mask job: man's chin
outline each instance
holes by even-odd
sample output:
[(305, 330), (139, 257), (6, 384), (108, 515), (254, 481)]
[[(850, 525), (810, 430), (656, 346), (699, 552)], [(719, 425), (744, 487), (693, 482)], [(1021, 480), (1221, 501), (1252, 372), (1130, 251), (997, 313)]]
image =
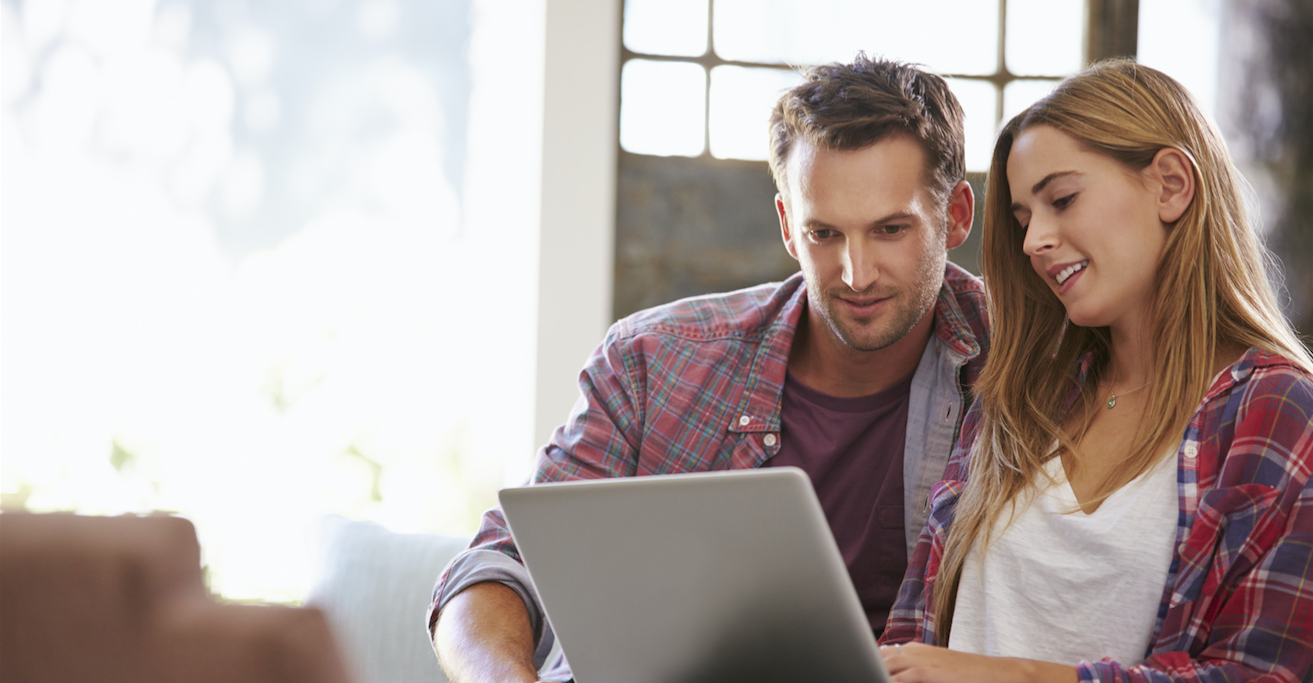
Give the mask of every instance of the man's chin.
[(885, 348), (898, 340), (898, 338), (890, 339), (890, 335), (887, 330), (881, 327), (873, 327), (864, 329), (860, 326), (836, 327), (832, 325), (832, 330), (843, 344), (857, 351), (877, 351)]
[(895, 344), (911, 332), (915, 326), (915, 322), (907, 324), (900, 315), (884, 315), (861, 319), (836, 317), (829, 319), (830, 331), (845, 345), (854, 350), (866, 352), (883, 350)]

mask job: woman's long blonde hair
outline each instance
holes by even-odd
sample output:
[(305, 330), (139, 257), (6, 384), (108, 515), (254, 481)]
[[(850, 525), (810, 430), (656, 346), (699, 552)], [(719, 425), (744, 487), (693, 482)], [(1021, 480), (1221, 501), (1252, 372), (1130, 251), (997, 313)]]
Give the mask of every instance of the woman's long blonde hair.
[(1241, 194), (1241, 179), (1217, 130), (1184, 87), (1161, 72), (1122, 59), (1100, 63), (1060, 84), (1052, 93), (1009, 121), (999, 136), (992, 159), (985, 201), (982, 263), (993, 327), (990, 355), (979, 382), (984, 413), (968, 472), (969, 482), (959, 499), (934, 590), (936, 640), (947, 645), (963, 563), (968, 550), (979, 540), (981, 553), (987, 550), (990, 530), (1008, 505), (1034, 483), (1055, 442), (1080, 466), (1078, 443), (1089, 425), (1089, 417), (1070, 436), (1062, 428), (1069, 416), (1091, 416), (1099, 397), (1087, 389), (1073, 405), (1069, 400), (1080, 358), (1094, 354), (1083, 388), (1095, 388), (1106, 370), (1110, 352), (1109, 329), (1068, 325), (1063, 305), (1034, 271), (1023, 249), (1024, 234), (1013, 214), (1006, 167), (1014, 139), (1030, 126), (1047, 125), (1067, 134), (1091, 151), (1107, 155), (1135, 172), (1144, 169), (1162, 148), (1177, 148), (1193, 161), (1196, 190), (1190, 206), (1171, 228), (1155, 278), (1156, 294), (1152, 302), (1153, 378), (1143, 424), (1126, 463), (1095, 492), (1099, 501), (1148, 469), (1156, 459), (1179, 441), (1214, 373), (1215, 352), (1220, 348), (1260, 346), (1313, 370), (1313, 361), (1281, 312), (1265, 270), (1266, 253), (1248, 219)]

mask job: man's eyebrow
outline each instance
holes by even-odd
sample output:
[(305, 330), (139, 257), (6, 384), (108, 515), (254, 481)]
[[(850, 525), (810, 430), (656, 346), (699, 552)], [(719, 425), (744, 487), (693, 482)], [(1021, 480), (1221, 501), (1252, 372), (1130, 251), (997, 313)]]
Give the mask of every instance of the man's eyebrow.
[[(1031, 195), (1037, 194), (1043, 190), (1049, 183), (1056, 179), (1063, 177), (1081, 174), (1077, 171), (1071, 170), (1051, 173), (1033, 185), (1031, 189)], [(1019, 203), (1015, 202), (1010, 207), (1013, 213), (1024, 208)]]
[[(916, 219), (916, 214), (911, 211), (900, 211), (888, 215), (870, 222), (869, 225), (874, 226), (883, 224), (897, 220)], [(815, 218), (809, 218), (804, 224), (805, 228), (814, 230), (817, 229), (836, 229), (835, 226)]]
[(916, 218), (916, 213), (909, 211), (899, 211), (872, 222), (871, 225), (878, 225), (897, 220)]

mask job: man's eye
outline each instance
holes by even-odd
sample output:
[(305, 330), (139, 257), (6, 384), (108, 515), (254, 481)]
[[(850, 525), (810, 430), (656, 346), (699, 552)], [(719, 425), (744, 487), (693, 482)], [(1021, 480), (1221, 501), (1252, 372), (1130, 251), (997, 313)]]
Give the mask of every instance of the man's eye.
[(824, 240), (832, 236), (833, 231), (828, 229), (818, 229), (816, 230), (811, 230), (810, 233), (811, 237), (816, 240)]
[(896, 235), (905, 230), (907, 226), (900, 224), (893, 224), (881, 226), (880, 231), (886, 235)]

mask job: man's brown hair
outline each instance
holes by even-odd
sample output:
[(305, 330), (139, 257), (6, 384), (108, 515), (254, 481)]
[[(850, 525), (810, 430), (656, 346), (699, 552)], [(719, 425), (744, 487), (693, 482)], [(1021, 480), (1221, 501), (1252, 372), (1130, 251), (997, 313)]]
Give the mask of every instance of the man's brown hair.
[(812, 67), (805, 71), (805, 82), (786, 93), (775, 106), (770, 119), (771, 139), (769, 165), (780, 194), (787, 197), (787, 160), (795, 141), (802, 139), (821, 149), (858, 150), (894, 135), (905, 134), (920, 142), (926, 156), (926, 181), (941, 203), (947, 203), (952, 190), (965, 176), (963, 110), (943, 79), (908, 63), (869, 58), (860, 52), (851, 64), (836, 63)]

